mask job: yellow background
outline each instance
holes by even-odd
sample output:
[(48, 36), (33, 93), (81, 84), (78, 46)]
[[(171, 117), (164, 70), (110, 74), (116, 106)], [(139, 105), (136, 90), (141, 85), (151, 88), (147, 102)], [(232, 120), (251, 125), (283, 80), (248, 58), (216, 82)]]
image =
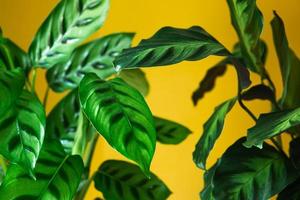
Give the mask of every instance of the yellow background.
[[(192, 160), (192, 154), (195, 144), (201, 135), (202, 125), (211, 114), (215, 106), (236, 94), (236, 78), (234, 70), (230, 68), (224, 77), (218, 80), (216, 89), (207, 95), (205, 99), (201, 101), (197, 107), (192, 106), (191, 94), (205, 74), (206, 70), (221, 58), (211, 57), (203, 61), (195, 62), (184, 62), (171, 67), (167, 67), (146, 69), (147, 76), (151, 84), (151, 91), (147, 100), (152, 110), (156, 115), (175, 120), (189, 127), (194, 132), (186, 141), (177, 146), (169, 146), (158, 144), (151, 168), (169, 187), (173, 193), (169, 200), (194, 200), (199, 199), (198, 194), (203, 185), (202, 177), (203, 172), (196, 168)], [(124, 31), (137, 32), (134, 45), (142, 38), (146, 38), (150, 36), (161, 27), (167, 25), (179, 27), (188, 27), (194, 25), (201, 25), (227, 47), (231, 48), (237, 39), (235, 32), (231, 26), (228, 8), (225, 0), (115, 0), (111, 0), (111, 8), (108, 19), (102, 29), (92, 36), (94, 38), (110, 33)], [(5, 35), (12, 39), (25, 49), (27, 49), (37, 28), (59, 0), (0, 0), (0, 24)], [(260, 0), (258, 3), (265, 16), (265, 28), (262, 37), (269, 42), (270, 52), (267, 67), (270, 71), (275, 84), (279, 87), (278, 94), (280, 96), (281, 86), (278, 64), (273, 47), (270, 27), (269, 23), (272, 17), (272, 11), (276, 9), (285, 21), (289, 39), (292, 47), (296, 52), (300, 52), (300, 36), (299, 32), (300, 18), (300, 0)], [(226, 120), (225, 129), (210, 156), (208, 165), (212, 164), (224, 151), (230, 145), (238, 138), (245, 135), (247, 127), (253, 125), (251, 119), (236, 105)], [(114, 151), (101, 139), (97, 146), (97, 151), (91, 167), (95, 170), (105, 159), (124, 158)], [(43, 97), (46, 86), (44, 72), (40, 71), (37, 84), (38, 94)], [(257, 114), (269, 110), (269, 105), (265, 102), (254, 102), (250, 106)], [(47, 111), (52, 108), (62, 96), (51, 93)], [(90, 200), (101, 194), (91, 188), (86, 199)], [(252, 76), (253, 80), (257, 80), (257, 76)]]

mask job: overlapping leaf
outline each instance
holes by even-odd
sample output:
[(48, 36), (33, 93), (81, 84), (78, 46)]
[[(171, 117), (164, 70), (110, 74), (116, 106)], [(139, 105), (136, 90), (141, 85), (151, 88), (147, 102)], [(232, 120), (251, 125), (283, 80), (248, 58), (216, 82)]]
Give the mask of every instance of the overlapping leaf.
[(17, 163), (31, 174), (34, 168), (42, 146), (44, 138), (45, 132), (45, 122), (46, 120), (44, 108), (36, 96), (29, 92), (24, 89), (19, 98), (16, 102), (14, 107), (7, 112), (4, 116), (0, 118), (0, 153), (9, 160), (13, 163)]
[(203, 129), (204, 129), (200, 139), (196, 145), (195, 151), (193, 153), (193, 159), (195, 163), (199, 168), (204, 169), (206, 168), (206, 161), (210, 151), (211, 151), (216, 141), (220, 135), (223, 129), (224, 124), (227, 113), (231, 110), (234, 105), (236, 101), (236, 98), (234, 98), (226, 101), (217, 107), (216, 108), (213, 114), (204, 125)]
[(113, 63), (116, 56), (125, 48), (129, 48), (133, 37), (133, 33), (115, 33), (93, 41), (76, 48), (70, 57), (66, 62), (59, 63), (52, 67), (47, 73), (47, 79), (49, 84), (52, 89), (56, 91), (61, 92), (68, 89), (72, 89), (77, 87), (85, 74), (92, 72), (96, 74), (103, 79), (107, 78), (112, 75), (116, 73)]
[(191, 132), (189, 129), (182, 125), (172, 121), (158, 117), (154, 117), (154, 121), (157, 134), (157, 141), (163, 144), (178, 144), (186, 139), (187, 137)]
[(85, 39), (102, 26), (106, 16), (109, 5), (109, 0), (61, 0), (38, 30), (32, 43), (29, 49), (29, 53), (34, 65), (49, 68), (58, 63), (59, 62), (66, 61), (69, 57), (72, 51)]
[(299, 200), (300, 198), (300, 178), (298, 178), (298, 179), (289, 185), (282, 191), (278, 194), (277, 200)]
[(299, 168), (300, 170), (300, 147), (299, 149), (300, 143), (300, 139), (299, 137), (294, 139), (290, 142), (290, 146), (289, 151), (290, 157), (292, 161), (298, 170)]
[(276, 103), (276, 100), (274, 92), (268, 86), (261, 84), (257, 85), (256, 85), (247, 90), (248, 91), (243, 92), (241, 96), (243, 100), (256, 100), (254, 99), (268, 100), (272, 102), (272, 103)]
[(213, 195), (213, 179), (215, 172), (216, 169), (218, 165), (219, 160), (215, 165), (212, 166), (209, 170), (205, 171), (204, 176), (204, 187), (202, 191), (200, 193), (200, 199), (203, 200), (215, 200), (214, 196)]
[(62, 147), (58, 141), (50, 140), (45, 142), (35, 169), (36, 179), (35, 181), (25, 173), (23, 169), (16, 165), (12, 164), (9, 169), (3, 183), (0, 188), (0, 199), (3, 200), (31, 199), (50, 200), (72, 200), (80, 181), (83, 168), (83, 162), (79, 155), (71, 156), (66, 156)]
[(171, 193), (167, 186), (156, 176), (151, 172), (150, 179), (146, 177), (138, 167), (132, 164), (122, 161), (110, 160), (103, 163), (98, 170), (94, 179), (96, 188), (103, 193), (105, 199), (112, 200), (142, 200), (166, 200)]
[(101, 80), (96, 74), (87, 74), (80, 84), (79, 89), (80, 102), (87, 117), (100, 134), (103, 135), (109, 144), (126, 157), (137, 162), (146, 173), (148, 173), (150, 164), (155, 150), (156, 134), (152, 115), (142, 95), (135, 89), (131, 87), (122, 80), (117, 78), (107, 81)]

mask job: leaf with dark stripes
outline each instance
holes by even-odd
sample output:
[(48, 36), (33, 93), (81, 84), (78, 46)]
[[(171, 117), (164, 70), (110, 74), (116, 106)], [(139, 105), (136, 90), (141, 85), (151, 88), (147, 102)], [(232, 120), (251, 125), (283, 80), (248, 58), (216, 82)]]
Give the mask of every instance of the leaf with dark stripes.
[(152, 37), (146, 40), (142, 40), (138, 46), (134, 48), (126, 49), (116, 59), (115, 63), (117, 68), (132, 68), (141, 67), (160, 66), (174, 64), (186, 60), (192, 61), (199, 60), (211, 55), (226, 56), (230, 54), (225, 47), (209, 34), (202, 28), (197, 26), (195, 26), (188, 29), (175, 28), (171, 27), (165, 27), (161, 29)]
[(259, 149), (254, 147), (249, 149), (246, 148), (242, 145), (246, 138), (242, 138), (226, 150), (226, 151), (221, 158), (213, 179), (213, 194), (216, 200), (239, 200), (243, 199), (252, 200), (267, 200), (282, 190), (297, 178), (297, 174), (296, 170), (288, 158), (283, 154), (268, 144), (264, 144), (264, 149)]
[(146, 177), (143, 173), (137, 166), (130, 163), (124, 161), (110, 160), (103, 163), (98, 170), (94, 179), (96, 189), (97, 189), (103, 193), (105, 199), (110, 200), (166, 200), (171, 193), (167, 186), (155, 175), (152, 172), (150, 175), (150, 179)]
[(187, 137), (191, 132), (189, 129), (182, 125), (172, 121), (158, 117), (154, 117), (154, 121), (157, 134), (157, 141), (164, 144), (178, 144), (186, 139)]
[(131, 44), (132, 39), (134, 35), (133, 33), (118, 33), (114, 34), (111, 34), (83, 45), (75, 49), (70, 58), (65, 62), (57, 64), (50, 69), (47, 73), (47, 79), (50, 86), (54, 91), (61, 92), (66, 90), (75, 88), (78, 86), (84, 75), (90, 72), (96, 73), (97, 75), (103, 79), (105, 79), (112, 75), (116, 73), (113, 63), (116, 56), (125, 48), (129, 48)]
[(241, 98), (244, 100), (256, 100), (254, 99), (268, 100), (272, 102), (272, 103), (276, 102), (276, 98), (274, 93), (271, 88), (265, 85), (261, 84), (260, 84), (252, 87), (246, 91), (242, 93)]
[(213, 178), (215, 174), (216, 169), (219, 163), (219, 159), (216, 164), (214, 164), (211, 168), (206, 171), (205, 170), (204, 177), (204, 187), (202, 191), (200, 193), (200, 199), (203, 200), (215, 200), (215, 198), (213, 196)]
[(42, 67), (49, 68), (56, 64), (67, 60), (74, 49), (84, 40), (101, 27), (106, 17), (109, 5), (109, 0), (61, 0), (44, 22), (38, 30), (32, 43), (29, 49), (29, 53), (34, 65)]
[(155, 150), (156, 134), (152, 115), (142, 95), (138, 91), (127, 84), (121, 79), (117, 78), (107, 81), (102, 80), (95, 74), (89, 73), (81, 82), (79, 88), (79, 93), (81, 105), (87, 117), (96, 129), (106, 140), (112, 147), (128, 158), (137, 162), (147, 175), (150, 165)]
[(137, 89), (143, 96), (147, 96), (149, 92), (149, 83), (146, 77), (146, 74), (140, 69), (130, 69), (128, 70), (122, 70), (118, 75), (118, 77), (122, 78), (123, 80), (131, 86)]
[(34, 168), (42, 146), (44, 140), (45, 130), (45, 122), (46, 120), (44, 108), (36, 96), (29, 92), (25, 90), (23, 91), (17, 100), (14, 107), (8, 112), (0, 118), (0, 153), (10, 161), (13, 163), (17, 163), (31, 174)]
[(4, 69), (0, 69), (0, 117), (1, 117), (14, 105), (16, 100), (21, 93), (25, 83), (25, 79), (24, 74), (21, 69), (14, 69), (10, 71), (8, 71)]
[(214, 112), (213, 114), (204, 125), (203, 128), (203, 133), (200, 138), (196, 145), (195, 149), (193, 153), (193, 159), (195, 163), (199, 168), (204, 169), (206, 168), (206, 161), (208, 157), (210, 152), (213, 148), (216, 141), (219, 137), (222, 132), (225, 121), (226, 115), (230, 112), (236, 101), (236, 98), (233, 98), (226, 101), (217, 107), (216, 107)]
[(46, 140), (42, 150), (34, 172), (36, 175), (36, 180), (34, 180), (26, 174), (24, 170), (18, 166), (13, 164), (9, 168), (3, 183), (0, 188), (0, 199), (3, 200), (33, 200), (37, 199), (44, 200), (72, 200), (80, 181), (83, 170), (83, 162), (79, 155), (70, 156), (66, 156), (62, 147), (58, 141), (54, 140)]

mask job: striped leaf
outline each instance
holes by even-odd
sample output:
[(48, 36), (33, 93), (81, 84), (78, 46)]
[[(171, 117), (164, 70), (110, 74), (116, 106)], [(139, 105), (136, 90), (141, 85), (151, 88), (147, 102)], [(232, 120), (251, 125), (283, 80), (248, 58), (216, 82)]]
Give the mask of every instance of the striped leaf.
[(29, 53), (34, 65), (49, 68), (58, 63), (59, 62), (66, 61), (69, 57), (72, 51), (84, 40), (102, 26), (103, 23), (106, 17), (109, 5), (109, 0), (61, 0), (41, 26), (37, 32), (29, 49)]
[(155, 126), (157, 134), (157, 141), (164, 144), (178, 144), (186, 139), (187, 137), (191, 132), (189, 129), (182, 125), (172, 121), (158, 117), (154, 117)]
[(37, 199), (44, 200), (72, 200), (80, 181), (83, 170), (83, 162), (79, 155), (71, 156), (66, 156), (62, 147), (58, 141), (54, 140), (45, 141), (45, 142), (35, 169), (34, 172), (36, 175), (36, 180), (35, 180), (28, 176), (24, 170), (18, 166), (13, 164), (9, 168), (3, 183), (0, 188), (0, 200), (33, 200)]
[(45, 132), (45, 122), (46, 120), (44, 108), (36, 96), (29, 92), (24, 90), (21, 94), (19, 98), (16, 102), (14, 107), (2, 117), (0, 119), (0, 153), (10, 161), (18, 164), (32, 174), (34, 168), (42, 146), (44, 138)]
[(114, 34), (111, 34), (83, 45), (75, 49), (70, 58), (66, 62), (60, 63), (52, 67), (47, 73), (47, 79), (50, 86), (54, 91), (61, 92), (66, 90), (75, 88), (78, 86), (84, 75), (90, 72), (96, 73), (97, 75), (103, 79), (107, 78), (112, 75), (116, 73), (113, 63), (116, 56), (125, 48), (129, 48), (134, 34), (130, 33), (118, 33)]
[(161, 29), (152, 37), (148, 39), (142, 41), (137, 47), (124, 50), (121, 55), (117, 57), (115, 61), (117, 68), (130, 68), (141, 67), (160, 66), (174, 64), (186, 60), (192, 61), (199, 60), (211, 55), (215, 55), (224, 56), (229, 55), (229, 53), (224, 46), (220, 44), (217, 40), (207, 33), (202, 27), (195, 26), (188, 29), (184, 29), (169, 27), (165, 27)]
[(80, 84), (79, 89), (79, 93), (81, 105), (87, 117), (99, 133), (104, 136), (104, 137), (111, 146), (128, 158), (137, 162), (147, 175), (149, 172), (149, 168), (155, 149), (156, 134), (152, 115), (143, 97), (136, 89), (132, 88), (121, 79), (117, 78), (107, 81), (101, 80), (96, 74), (87, 74)]
[(110, 160), (103, 163), (98, 170), (94, 179), (96, 189), (97, 189), (103, 193), (105, 199), (110, 200), (166, 200), (171, 193), (167, 186), (155, 175), (151, 172), (150, 179), (146, 177), (138, 167), (132, 164), (122, 161)]
[(24, 74), (21, 69), (14, 69), (10, 71), (8, 71), (4, 69), (0, 69), (0, 117), (2, 117), (15, 103), (15, 102), (22, 91), (22, 89), (25, 83), (25, 79)]

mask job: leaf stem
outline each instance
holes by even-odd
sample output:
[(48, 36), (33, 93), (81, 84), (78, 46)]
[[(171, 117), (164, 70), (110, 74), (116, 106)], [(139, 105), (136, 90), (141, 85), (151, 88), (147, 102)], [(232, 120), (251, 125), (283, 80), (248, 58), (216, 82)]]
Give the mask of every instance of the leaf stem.
[(35, 84), (37, 75), (37, 71), (36, 68), (34, 68), (32, 74), (33, 72), (32, 76), (31, 85), (31, 89), (32, 93), (35, 93)]
[(43, 103), (45, 109), (46, 109), (48, 98), (50, 90), (50, 88), (48, 85), (44, 96)]
[(77, 197), (74, 198), (74, 200), (83, 200), (88, 191), (89, 188), (92, 182), (93, 181), (96, 174), (96, 172), (94, 172), (92, 176), (88, 178), (88, 179), (84, 184), (79, 194), (75, 196)]

